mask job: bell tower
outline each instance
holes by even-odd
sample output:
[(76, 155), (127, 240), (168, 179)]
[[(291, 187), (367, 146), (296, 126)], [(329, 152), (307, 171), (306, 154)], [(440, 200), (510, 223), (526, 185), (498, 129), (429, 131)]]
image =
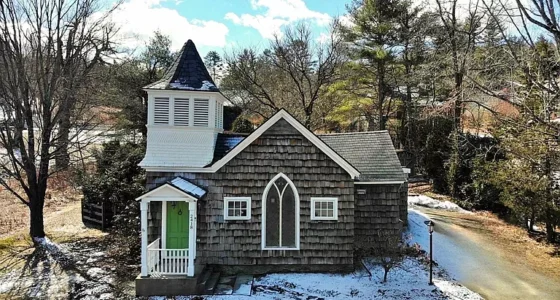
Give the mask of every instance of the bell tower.
[(202, 168), (212, 162), (216, 138), (219, 133), (223, 132), (223, 109), (226, 99), (216, 86), (204, 64), (193, 42), (189, 39), (183, 46), (174, 62), (166, 72), (162, 79), (143, 88), (148, 94), (147, 153), (139, 165), (148, 171), (179, 171), (183, 169)]

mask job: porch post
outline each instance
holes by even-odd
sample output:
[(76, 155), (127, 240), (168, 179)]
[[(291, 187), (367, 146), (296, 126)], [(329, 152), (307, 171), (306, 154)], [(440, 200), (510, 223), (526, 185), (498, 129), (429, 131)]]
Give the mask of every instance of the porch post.
[(147, 254), (148, 238), (147, 234), (147, 230), (148, 216), (147, 217), (148, 209), (148, 201), (142, 200), (140, 204), (141, 214), (141, 277), (148, 277)]
[(189, 206), (189, 242), (188, 259), (188, 263), (187, 276), (194, 276), (194, 260), (196, 248), (196, 206), (197, 208), (196, 202), (188, 202)]

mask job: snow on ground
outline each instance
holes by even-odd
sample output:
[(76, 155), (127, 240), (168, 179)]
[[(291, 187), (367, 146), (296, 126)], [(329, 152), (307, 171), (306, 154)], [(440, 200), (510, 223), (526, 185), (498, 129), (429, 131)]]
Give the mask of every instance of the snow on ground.
[[(419, 300), (436, 299), (460, 299), (469, 300), (482, 299), (479, 295), (454, 282), (442, 277), (436, 277), (433, 286), (428, 284), (428, 276), (427, 267), (419, 258), (405, 258), (401, 265), (390, 271), (387, 282), (382, 284), (383, 272), (382, 267), (366, 259), (365, 264), (371, 275), (364, 269), (348, 274), (304, 273), (286, 274), (270, 274), (254, 280), (252, 296), (209, 296), (204, 299), (221, 300), (227, 300), (232, 299), (241, 300), (264, 299), (348, 299), (352, 298), (359, 299), (415, 299)], [(154, 300), (165, 299), (164, 297), (150, 297)], [(191, 299), (190, 297), (175, 297), (182, 300)]]
[(440, 201), (424, 195), (415, 195), (413, 196), (408, 196), (408, 204), (412, 207), (417, 206), (421, 206), (435, 209), (439, 209), (458, 212), (465, 213), (472, 213), (463, 209), (456, 204), (449, 201)]

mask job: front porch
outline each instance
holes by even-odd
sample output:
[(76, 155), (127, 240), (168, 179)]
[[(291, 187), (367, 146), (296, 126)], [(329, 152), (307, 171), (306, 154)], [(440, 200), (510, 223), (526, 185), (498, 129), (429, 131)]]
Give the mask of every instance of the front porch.
[[(197, 201), (206, 194), (204, 190), (184, 179), (177, 177), (171, 181), (167, 182), (136, 199), (140, 201), (141, 215), (141, 271), (140, 278), (186, 278), (195, 276), (196, 240)], [(149, 214), (156, 214), (160, 217), (156, 220), (147, 218)], [(153, 230), (157, 230), (155, 237)], [(151, 229), (151, 235), (147, 234)], [(157, 225), (152, 222), (159, 222)]]

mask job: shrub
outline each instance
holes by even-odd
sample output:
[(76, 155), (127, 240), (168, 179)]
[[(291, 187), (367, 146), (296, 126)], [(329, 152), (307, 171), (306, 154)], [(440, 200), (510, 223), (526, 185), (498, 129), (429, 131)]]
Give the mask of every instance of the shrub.
[(139, 227), (139, 205), (135, 199), (144, 192), (145, 180), (145, 173), (138, 165), (144, 155), (144, 145), (127, 142), (111, 141), (103, 145), (103, 149), (94, 153), (96, 164), (94, 172), (89, 174), (83, 173), (79, 174), (79, 182), (81, 186), (85, 201), (91, 203), (110, 203), (114, 208), (113, 225), (111, 232), (119, 242), (117, 246), (121, 249), (123, 256), (127, 256), (132, 260), (136, 260), (139, 255)]

